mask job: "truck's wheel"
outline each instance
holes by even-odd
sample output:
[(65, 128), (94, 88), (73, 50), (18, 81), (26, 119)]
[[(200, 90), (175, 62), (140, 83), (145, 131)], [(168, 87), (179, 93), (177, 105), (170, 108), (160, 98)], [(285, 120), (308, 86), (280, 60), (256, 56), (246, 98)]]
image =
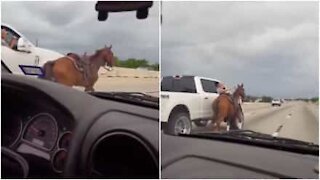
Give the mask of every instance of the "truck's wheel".
[(190, 134), (191, 132), (191, 128), (192, 128), (190, 119), (188, 114), (183, 112), (178, 112), (178, 113), (171, 115), (170, 119), (169, 120), (168, 125), (165, 132), (172, 135), (186, 134)]

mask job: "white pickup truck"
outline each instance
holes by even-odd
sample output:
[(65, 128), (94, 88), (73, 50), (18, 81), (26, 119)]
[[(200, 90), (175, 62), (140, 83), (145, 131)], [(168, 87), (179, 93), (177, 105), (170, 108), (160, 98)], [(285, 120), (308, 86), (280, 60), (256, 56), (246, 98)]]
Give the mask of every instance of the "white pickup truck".
[(206, 122), (213, 116), (212, 105), (213, 101), (220, 95), (217, 92), (217, 85), (220, 81), (219, 80), (195, 76), (167, 76), (162, 78), (161, 85), (161, 123), (163, 126), (163, 130), (167, 133), (175, 135), (182, 133), (187, 134), (191, 133), (192, 127), (192, 122), (198, 126), (206, 125)]
[(38, 47), (35, 46), (20, 33), (11, 26), (5, 24), (1, 24), (1, 30), (5, 32), (8, 36), (13, 37), (17, 40), (16, 44), (14, 48), (10, 47), (6, 44), (5, 40), (2, 40), (1, 49), (1, 65), (2, 71), (23, 75), (24, 73), (18, 65), (31, 66), (42, 67), (47, 61), (52, 60), (59, 59), (57, 58), (63, 57), (63, 54), (50, 50)]

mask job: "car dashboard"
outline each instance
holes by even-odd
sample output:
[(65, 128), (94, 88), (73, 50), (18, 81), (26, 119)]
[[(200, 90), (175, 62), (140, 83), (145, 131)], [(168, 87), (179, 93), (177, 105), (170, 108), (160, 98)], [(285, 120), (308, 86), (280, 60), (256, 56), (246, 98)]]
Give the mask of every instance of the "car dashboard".
[[(95, 94), (88, 94), (66, 86), (44, 80), (8, 74), (2, 74), (2, 121), (2, 151), (1, 165), (4, 178), (121, 178), (159, 178), (159, 137), (158, 132), (159, 126), (158, 107), (154, 102), (144, 103), (150, 98), (132, 98), (130, 94), (101, 93)], [(133, 99), (142, 101), (138, 103), (133, 103)], [(120, 100), (115, 97), (121, 96)]]
[(271, 148), (267, 148), (259, 146), (246, 144), (238, 142), (213, 139), (182, 136), (173, 136), (162, 133), (162, 154), (161, 169), (162, 179), (179, 179), (192, 178), (196, 179), (200, 178), (205, 179), (272, 179), (284, 178), (286, 179), (297, 178), (308, 178), (315, 179), (319, 177), (318, 162), (319, 164), (319, 156), (315, 155), (300, 153), (295, 153)]
[[(47, 96), (40, 93), (35, 94), (36, 91), (27, 88), (22, 89), (12, 86), (3, 85), (2, 92), (2, 131), (2, 146), (10, 149), (22, 155), (25, 159), (29, 160), (29, 176), (32, 177), (44, 175), (55, 175), (59, 176), (63, 171), (67, 157), (69, 146), (71, 142), (74, 123), (72, 116), (60, 106)], [(39, 171), (40, 168), (43, 171)]]

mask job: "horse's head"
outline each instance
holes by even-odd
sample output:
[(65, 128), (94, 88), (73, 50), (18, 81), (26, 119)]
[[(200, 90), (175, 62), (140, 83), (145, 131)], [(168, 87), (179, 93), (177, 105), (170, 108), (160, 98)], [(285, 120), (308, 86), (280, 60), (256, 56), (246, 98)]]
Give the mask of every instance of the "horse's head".
[(103, 67), (108, 70), (110, 71), (115, 64), (115, 60), (112, 50), (111, 51), (112, 45), (109, 47), (105, 46), (105, 47), (99, 50), (97, 50), (96, 54), (100, 56), (104, 61), (105, 63)]
[(243, 100), (245, 97), (245, 91), (243, 83), (239, 84), (241, 85), (237, 85), (237, 89), (235, 90), (235, 94), (239, 95)]

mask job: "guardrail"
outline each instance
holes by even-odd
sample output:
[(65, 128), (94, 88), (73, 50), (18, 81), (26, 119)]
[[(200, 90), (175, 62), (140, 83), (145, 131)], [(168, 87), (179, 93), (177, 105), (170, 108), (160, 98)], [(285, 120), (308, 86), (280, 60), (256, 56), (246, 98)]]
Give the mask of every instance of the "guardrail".
[(159, 78), (159, 71), (140, 70), (136, 69), (124, 68), (118, 67), (114, 67), (112, 71), (107, 71), (103, 69), (103, 70), (101, 69), (98, 74), (109, 78), (147, 78), (145, 79), (152, 78)]
[(142, 76), (144, 77), (138, 76), (115, 76), (109, 75), (105, 77), (110, 78), (154, 78), (155, 79), (160, 77), (154, 76)]

